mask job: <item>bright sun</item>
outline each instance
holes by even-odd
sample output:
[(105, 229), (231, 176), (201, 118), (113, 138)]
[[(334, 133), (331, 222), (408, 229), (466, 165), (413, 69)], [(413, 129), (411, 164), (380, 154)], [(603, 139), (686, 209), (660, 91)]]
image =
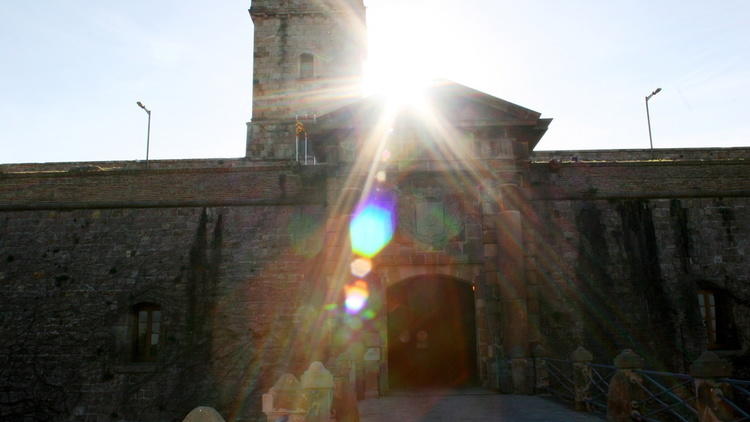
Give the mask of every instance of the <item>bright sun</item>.
[(364, 95), (381, 95), (397, 105), (414, 105), (420, 102), (425, 90), (436, 77), (436, 67), (434, 61), (438, 51), (433, 51), (436, 47), (431, 41), (430, 31), (426, 24), (418, 28), (414, 28), (414, 21), (406, 18), (416, 14), (403, 5), (399, 13), (391, 14), (399, 17), (388, 21), (387, 27), (379, 26), (377, 19), (368, 20), (369, 56), (365, 68)]
[(385, 97), (387, 101), (397, 106), (412, 105), (418, 105), (423, 99), (424, 93), (430, 82), (430, 78), (424, 75), (394, 72), (394, 73), (389, 72), (388, 66), (378, 65), (373, 65), (365, 74), (365, 83), (364, 90), (366, 96), (376, 95)]

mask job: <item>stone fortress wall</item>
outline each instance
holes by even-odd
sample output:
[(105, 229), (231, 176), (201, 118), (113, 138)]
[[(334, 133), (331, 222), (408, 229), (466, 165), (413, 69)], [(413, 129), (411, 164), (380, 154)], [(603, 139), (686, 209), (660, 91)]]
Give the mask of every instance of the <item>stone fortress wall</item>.
[[(150, 170), (136, 169), (136, 164), (84, 163), (39, 165), (5, 165), (0, 176), (0, 269), (4, 348), (0, 353), (4, 394), (0, 399), (3, 415), (32, 414), (51, 420), (68, 413), (97, 420), (164, 420), (186, 413), (199, 399), (249, 421), (259, 415), (259, 396), (288, 366), (305, 367), (305, 323), (299, 307), (325, 288), (320, 264), (329, 244), (342, 242), (341, 237), (325, 220), (335, 190), (324, 166), (298, 167), (280, 163), (250, 164), (243, 160), (184, 160), (149, 163)], [(738, 376), (746, 376), (750, 335), (748, 265), (750, 167), (742, 149), (734, 149), (728, 159), (586, 161), (578, 151), (578, 162), (549, 163), (548, 157), (567, 157), (574, 152), (535, 152), (521, 183), (528, 204), (522, 207), (528, 290), (529, 339), (565, 357), (581, 343), (594, 352), (596, 361), (607, 362), (623, 347), (638, 349), (651, 367), (681, 371), (706, 347), (706, 334), (696, 297), (698, 290), (708, 288), (726, 294), (734, 343), (720, 353), (734, 361)], [(132, 308), (139, 303), (160, 303), (164, 314), (164, 355), (156, 365), (131, 361)], [(469, 216), (462, 225), (466, 263), (482, 263), (493, 242), (491, 224)], [(430, 250), (405, 256), (392, 248), (382, 260), (426, 268), (462, 264)], [(502, 311), (502, 302), (492, 303), (493, 294), (481, 293), (489, 318), (477, 322), (483, 348), (502, 324), (491, 317)], [(727, 150), (714, 149), (707, 155), (726, 156)], [(479, 364), (490, 372), (487, 353)], [(477, 240), (491, 245), (475, 252)], [(597, 152), (623, 157), (625, 153)]]
[(542, 336), (568, 350), (578, 343), (595, 352), (595, 360), (609, 362), (618, 349), (633, 348), (646, 357), (650, 367), (686, 372), (690, 363), (706, 348), (706, 332), (698, 301), (699, 290), (709, 290), (722, 294), (723, 317), (729, 344), (718, 348), (719, 354), (735, 362), (736, 376), (750, 377), (748, 354), (750, 347), (750, 289), (748, 281), (748, 239), (750, 235), (750, 148), (708, 149), (543, 151), (533, 153), (529, 177), (533, 218), (526, 228), (533, 245), (529, 258), (539, 270)]
[[(170, 420), (189, 411), (198, 402), (207, 401), (235, 415), (257, 414), (261, 387), (267, 387), (266, 379), (276, 375), (271, 368), (301, 346), (287, 343), (297, 329), (295, 311), (301, 297), (310, 293), (303, 282), (308, 278), (320, 226), (323, 199), (316, 177), (285, 165), (276, 167), (175, 169), (152, 161), (150, 170), (49, 171), (49, 166), (23, 167), (23, 173), (12, 173), (6, 165), (0, 178), (3, 193), (0, 208), (0, 240), (2, 295), (0, 328), (3, 334), (0, 407), (4, 421), (33, 416), (40, 420), (60, 420), (71, 414), (86, 420)], [(133, 307), (140, 303), (160, 304), (163, 315), (159, 362), (136, 363), (133, 358)], [(86, 163), (106, 168), (110, 163)], [(243, 391), (242, 403), (233, 395)]]

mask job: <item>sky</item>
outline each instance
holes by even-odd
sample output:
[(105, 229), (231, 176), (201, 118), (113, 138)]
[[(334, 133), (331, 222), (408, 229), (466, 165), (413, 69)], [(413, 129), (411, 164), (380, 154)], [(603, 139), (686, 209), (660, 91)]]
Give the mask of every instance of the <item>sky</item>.
[[(366, 0), (369, 36), (368, 74), (403, 73), (449, 79), (536, 111), (554, 121), (536, 149), (649, 148), (644, 97), (659, 87), (663, 90), (649, 101), (654, 148), (750, 146), (750, 130), (744, 119), (750, 107), (750, 1), (524, 0)], [(251, 114), (252, 30), (248, 0), (175, 0), (114, 2), (89, 0), (45, 0), (0, 3), (3, 24), (0, 28), (0, 163), (123, 160), (145, 159), (147, 114), (135, 104), (141, 100), (152, 112), (150, 159), (244, 157), (246, 126)]]

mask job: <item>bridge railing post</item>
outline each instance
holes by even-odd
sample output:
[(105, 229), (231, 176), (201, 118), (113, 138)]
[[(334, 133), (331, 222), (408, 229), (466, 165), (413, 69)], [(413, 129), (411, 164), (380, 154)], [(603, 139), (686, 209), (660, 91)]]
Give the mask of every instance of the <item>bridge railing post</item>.
[(337, 422), (355, 422), (359, 420), (359, 416), (357, 404), (357, 395), (355, 385), (355, 367), (350, 353), (343, 353), (337, 358), (335, 367), (334, 382), (335, 386), (334, 391), (333, 407), (334, 407)]
[(625, 349), (614, 358), (614, 365), (617, 369), (609, 384), (607, 400), (607, 420), (611, 422), (629, 422), (633, 420), (633, 417), (639, 415), (638, 403), (645, 399), (645, 392), (641, 386), (643, 383), (642, 377), (635, 371), (643, 369), (644, 363), (644, 359), (636, 353), (629, 349)]
[(590, 411), (589, 401), (590, 399), (591, 375), (591, 369), (590, 365), (593, 360), (593, 354), (582, 346), (580, 346), (571, 354), (571, 361), (573, 361), (573, 368), (574, 372), (573, 376), (575, 397), (574, 396), (575, 409), (581, 411)]
[(732, 387), (725, 382), (721, 382), (720, 379), (730, 377), (732, 372), (731, 363), (719, 358), (714, 352), (706, 351), (690, 366), (690, 374), (694, 379), (696, 399), (696, 409), (700, 422), (722, 422), (735, 420), (734, 412), (725, 399), (732, 400)]
[(267, 421), (274, 422), (282, 418), (286, 417), (290, 422), (303, 420), (305, 412), (303, 409), (301, 390), (299, 382), (293, 374), (283, 374), (270, 390), (262, 396), (262, 410), (266, 415)]
[(303, 374), (300, 382), (303, 393), (305, 408), (307, 410), (305, 422), (329, 422), (330, 420), (333, 397), (334, 382), (332, 374), (319, 362), (313, 362)]

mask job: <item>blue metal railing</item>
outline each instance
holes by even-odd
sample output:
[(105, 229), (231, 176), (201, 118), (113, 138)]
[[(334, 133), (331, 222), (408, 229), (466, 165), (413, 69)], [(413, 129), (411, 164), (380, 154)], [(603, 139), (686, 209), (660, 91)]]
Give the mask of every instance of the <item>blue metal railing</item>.
[(600, 413), (606, 415), (607, 411), (608, 393), (610, 381), (618, 369), (613, 366), (600, 364), (588, 364), (591, 368), (590, 397), (588, 401), (591, 409), (597, 413)]
[(723, 402), (727, 404), (739, 417), (732, 422), (750, 421), (750, 381), (727, 378), (720, 380), (720, 381), (727, 384), (731, 387), (731, 399), (722, 394), (720, 396)]
[[(645, 370), (633, 370), (641, 379), (637, 384), (644, 393), (645, 398), (634, 403), (633, 420), (648, 422), (693, 422), (698, 420), (697, 402), (694, 377), (686, 374)], [(617, 371), (616, 367), (609, 365), (586, 363), (589, 368), (588, 395), (585, 401), (590, 411), (606, 415), (610, 380)], [(575, 401), (574, 362), (568, 360), (543, 358), (548, 375), (549, 383), (548, 392), (558, 398), (571, 403)], [(717, 381), (730, 387), (732, 392), (725, 394), (721, 391), (717, 391), (721, 399), (736, 417), (732, 422), (750, 422), (750, 381), (726, 378)]]
[(637, 385), (645, 392), (647, 398), (638, 402), (638, 410), (635, 416), (641, 420), (651, 422), (674, 421), (689, 422), (697, 420), (698, 415), (694, 404), (696, 399), (694, 385), (694, 379), (690, 375), (666, 372), (642, 370), (633, 371), (641, 375), (642, 382)]
[(573, 377), (573, 365), (571, 361), (549, 358), (544, 359), (549, 376), (549, 393), (565, 401), (572, 402), (575, 400), (575, 391)]

